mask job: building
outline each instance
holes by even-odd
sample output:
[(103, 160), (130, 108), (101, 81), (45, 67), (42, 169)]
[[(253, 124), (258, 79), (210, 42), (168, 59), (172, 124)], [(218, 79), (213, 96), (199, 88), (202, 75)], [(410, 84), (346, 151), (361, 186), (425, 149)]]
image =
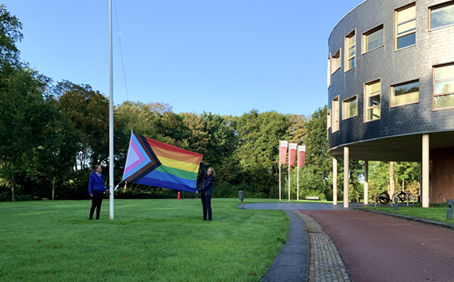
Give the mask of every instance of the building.
[[(329, 152), (333, 157), (334, 172), (337, 176), (337, 158), (360, 160), (395, 161), (415, 161), (422, 163), (422, 197), (423, 207), (428, 207), (430, 202), (437, 202), (437, 198), (441, 193), (447, 198), (454, 198), (454, 1), (438, 0), (366, 0), (351, 11), (335, 26), (329, 38), (328, 73), (328, 142)], [(344, 183), (344, 206), (348, 204), (348, 183)], [(366, 167), (365, 199), (367, 196), (367, 165)], [(344, 173), (348, 174), (348, 167)]]

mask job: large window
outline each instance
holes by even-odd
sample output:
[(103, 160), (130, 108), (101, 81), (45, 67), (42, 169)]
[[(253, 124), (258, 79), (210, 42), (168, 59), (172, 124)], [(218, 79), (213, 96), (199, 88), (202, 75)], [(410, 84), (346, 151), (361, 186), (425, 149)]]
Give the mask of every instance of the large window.
[(347, 71), (355, 67), (356, 47), (356, 37), (355, 30), (345, 37), (345, 62), (344, 66), (346, 72)]
[(365, 85), (365, 111), (366, 121), (370, 121), (378, 119), (380, 119), (381, 101), (381, 84), (380, 80), (369, 83)]
[(415, 3), (395, 11), (395, 28), (396, 42), (395, 48), (399, 49), (416, 44), (416, 7)]
[(454, 106), (454, 64), (450, 64), (452, 65), (447, 65), (434, 68), (433, 84), (434, 96), (434, 109), (438, 109), (453, 108)]
[(337, 71), (340, 67), (341, 62), (340, 55), (341, 52), (340, 49), (332, 55), (331, 60), (331, 70), (332, 74)]
[(384, 38), (383, 29), (383, 25), (381, 25), (377, 27), (368, 31), (363, 34), (363, 53), (365, 53), (378, 47), (383, 46), (383, 36)]
[(450, 1), (450, 2), (435, 6), (430, 8), (430, 12), (429, 29), (433, 29), (446, 26), (449, 25), (453, 25), (454, 23), (454, 1)]
[(329, 54), (328, 60), (327, 75), (327, 88), (329, 88), (331, 83), (331, 54)]
[(333, 117), (332, 126), (332, 132), (338, 131), (339, 129), (339, 96), (338, 96), (332, 100), (332, 119)]
[(419, 102), (419, 81), (412, 81), (414, 82), (409, 82), (402, 84), (392, 86), (391, 91), (391, 107), (415, 103)]
[(357, 96), (353, 96), (355, 97), (352, 97), (343, 101), (343, 119), (347, 119), (352, 117), (357, 116)]

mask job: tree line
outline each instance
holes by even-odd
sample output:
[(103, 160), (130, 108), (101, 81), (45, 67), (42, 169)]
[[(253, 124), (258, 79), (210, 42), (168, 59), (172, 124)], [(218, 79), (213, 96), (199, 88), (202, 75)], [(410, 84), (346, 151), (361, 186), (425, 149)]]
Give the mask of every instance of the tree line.
[[(78, 85), (68, 81), (53, 83), (51, 79), (33, 69), (26, 63), (20, 61), (20, 52), (16, 45), (22, 38), (22, 25), (19, 20), (8, 12), (4, 6), (0, 7), (0, 201), (44, 199), (88, 199), (87, 187), (89, 174), (94, 164), (102, 164), (108, 184), (109, 150), (109, 101), (107, 97), (87, 84)], [(121, 181), (132, 131), (159, 141), (201, 154), (206, 165), (214, 167), (216, 174), (214, 197), (237, 197), (239, 189), (244, 191), (245, 197), (278, 198), (279, 176), (279, 139), (306, 146), (306, 166), (300, 170), (300, 198), (307, 196), (318, 196), (322, 199), (332, 199), (332, 159), (328, 153), (326, 128), (327, 118), (327, 107), (319, 108), (310, 116), (294, 114), (282, 114), (275, 111), (261, 112), (253, 110), (240, 116), (220, 115), (208, 112), (198, 113), (174, 113), (171, 105), (164, 103), (148, 103), (126, 101), (114, 107), (114, 184)], [(174, 197), (176, 191), (127, 183), (115, 192), (118, 198), (149, 198)], [(382, 191), (387, 184), (386, 163), (375, 162), (370, 165), (370, 188)], [(361, 198), (362, 192), (361, 177), (364, 163), (356, 161), (351, 161), (350, 198)], [(402, 184), (417, 185), (418, 165), (404, 164), (396, 166), (403, 173)], [(296, 198), (296, 167), (291, 167), (291, 197)], [(343, 185), (342, 160), (339, 160), (339, 198), (342, 198)], [(287, 175), (283, 173), (283, 194), (287, 195)], [(283, 172), (288, 170), (287, 165), (282, 165)], [(185, 197), (196, 197), (192, 194), (186, 193)]]

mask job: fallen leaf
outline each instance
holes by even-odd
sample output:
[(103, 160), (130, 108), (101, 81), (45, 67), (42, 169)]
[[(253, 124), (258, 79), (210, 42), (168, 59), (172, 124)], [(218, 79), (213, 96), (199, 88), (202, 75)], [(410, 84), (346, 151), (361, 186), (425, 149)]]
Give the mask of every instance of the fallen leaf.
[(124, 258), (127, 260), (129, 260), (129, 256), (128, 256)]
[(421, 245), (426, 245), (426, 243), (422, 243)]
[(263, 254), (262, 253), (261, 257), (266, 258), (267, 256)]
[(120, 245), (124, 246), (126, 244), (123, 243)]
[(38, 239), (38, 243), (42, 242), (42, 240)]

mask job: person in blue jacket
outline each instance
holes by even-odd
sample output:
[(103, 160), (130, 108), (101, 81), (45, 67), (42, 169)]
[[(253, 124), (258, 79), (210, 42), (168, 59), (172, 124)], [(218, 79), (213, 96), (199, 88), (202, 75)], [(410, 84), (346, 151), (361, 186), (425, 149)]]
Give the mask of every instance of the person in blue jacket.
[(105, 188), (104, 183), (104, 177), (101, 173), (103, 168), (97, 163), (92, 171), (90, 176), (88, 188), (88, 192), (92, 200), (92, 206), (90, 210), (89, 220), (93, 220), (93, 214), (96, 207), (96, 220), (99, 220), (100, 213), (102, 200), (104, 193), (109, 190)]
[(201, 198), (203, 209), (203, 220), (207, 221), (207, 214), (208, 216), (208, 220), (212, 222), (212, 212), (211, 203), (212, 189), (213, 183), (215, 179), (215, 172), (213, 168), (209, 167), (207, 171), (206, 171), (204, 167), (203, 162), (200, 163), (200, 168), (204, 176), (203, 175), (202, 183), (201, 187), (195, 192), (197, 193), (201, 193)]

